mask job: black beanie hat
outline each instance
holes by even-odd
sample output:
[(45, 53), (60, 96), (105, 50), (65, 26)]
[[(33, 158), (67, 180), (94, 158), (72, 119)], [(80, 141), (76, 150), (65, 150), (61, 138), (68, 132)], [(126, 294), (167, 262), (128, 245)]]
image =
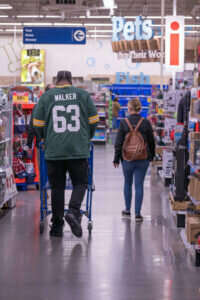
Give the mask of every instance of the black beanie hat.
[(72, 76), (71, 72), (67, 71), (58, 71), (57, 76), (57, 83), (62, 80), (67, 80), (71, 85), (72, 83)]

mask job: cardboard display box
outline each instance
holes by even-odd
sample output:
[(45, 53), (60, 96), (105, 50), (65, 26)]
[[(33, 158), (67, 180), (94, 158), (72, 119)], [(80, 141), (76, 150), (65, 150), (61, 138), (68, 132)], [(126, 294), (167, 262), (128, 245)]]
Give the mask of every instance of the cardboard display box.
[(198, 237), (200, 234), (200, 218), (194, 217), (190, 217), (186, 218), (186, 235), (187, 241), (191, 244), (198, 244)]

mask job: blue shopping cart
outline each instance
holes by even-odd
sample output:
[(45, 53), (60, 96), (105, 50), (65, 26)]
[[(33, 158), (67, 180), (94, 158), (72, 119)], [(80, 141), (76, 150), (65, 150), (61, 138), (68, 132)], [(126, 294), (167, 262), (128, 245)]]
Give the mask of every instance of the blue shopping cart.
[[(47, 164), (44, 156), (43, 143), (40, 143), (39, 149), (40, 153), (40, 224), (39, 229), (41, 234), (43, 233), (44, 229), (44, 222), (46, 217), (52, 213), (51, 209), (51, 203), (49, 203), (49, 200), (47, 196), (47, 190), (50, 190), (50, 185), (48, 179), (47, 168)], [(85, 199), (81, 207), (86, 209), (81, 209), (81, 214), (86, 216), (88, 219), (88, 226), (87, 228), (90, 235), (93, 228), (92, 215), (92, 194), (95, 189), (94, 183), (93, 180), (93, 145), (91, 142), (90, 147), (90, 156), (88, 159), (88, 177), (89, 181), (88, 188), (86, 194), (86, 201)], [(72, 190), (73, 188), (69, 174), (67, 174), (66, 179), (66, 189), (68, 190)], [(69, 211), (65, 208), (65, 212)], [(66, 203), (65, 206), (66, 208)]]

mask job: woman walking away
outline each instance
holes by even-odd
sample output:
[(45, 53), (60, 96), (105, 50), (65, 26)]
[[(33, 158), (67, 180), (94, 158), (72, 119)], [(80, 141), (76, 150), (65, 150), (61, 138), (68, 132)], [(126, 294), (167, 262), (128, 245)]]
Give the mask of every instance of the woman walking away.
[(141, 117), (140, 112), (142, 107), (139, 99), (131, 99), (128, 103), (128, 111), (130, 115), (127, 119), (123, 119), (120, 124), (115, 144), (115, 154), (113, 164), (115, 168), (119, 167), (120, 161), (121, 159), (124, 178), (124, 188), (125, 208), (122, 212), (122, 216), (127, 217), (131, 216), (132, 188), (133, 180), (133, 176), (135, 175), (134, 179), (135, 189), (135, 221), (140, 222), (144, 220), (141, 214), (141, 210), (143, 199), (143, 186), (146, 173), (149, 166), (150, 161), (154, 159), (155, 153), (155, 143), (152, 126), (151, 127), (150, 121)]

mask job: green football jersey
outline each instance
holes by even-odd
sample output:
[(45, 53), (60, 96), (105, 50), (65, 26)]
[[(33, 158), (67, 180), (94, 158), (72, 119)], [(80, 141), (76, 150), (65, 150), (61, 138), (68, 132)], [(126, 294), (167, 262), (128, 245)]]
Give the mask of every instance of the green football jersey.
[(87, 92), (81, 89), (69, 85), (65, 85), (51, 89), (42, 95), (35, 110), (33, 118), (33, 124), (38, 135), (42, 138), (44, 138), (45, 148), (45, 160), (56, 160), (77, 159), (89, 157), (90, 139), (93, 137), (96, 126), (99, 120), (99, 116), (92, 100)]

